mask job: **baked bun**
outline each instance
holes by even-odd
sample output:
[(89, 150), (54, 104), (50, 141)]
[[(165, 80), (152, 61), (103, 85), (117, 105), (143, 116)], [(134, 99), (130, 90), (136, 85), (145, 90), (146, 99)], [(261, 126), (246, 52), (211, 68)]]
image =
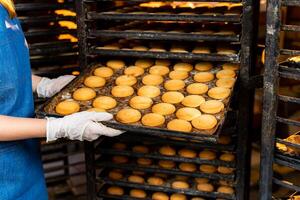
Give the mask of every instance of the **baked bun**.
[(211, 173), (215, 173), (217, 170), (215, 166), (203, 164), (202, 166), (201, 164), (199, 168), (201, 172), (211, 174)]
[(187, 78), (188, 78), (189, 75), (188, 72), (184, 71), (171, 71), (169, 74), (169, 78), (175, 80), (183, 80)]
[(195, 164), (191, 163), (181, 163), (179, 164), (179, 168), (181, 171), (188, 172), (195, 172), (197, 170), (197, 166)]
[(192, 131), (192, 127), (190, 123), (188, 121), (179, 119), (173, 119), (175, 120), (171, 120), (167, 125), (167, 129), (175, 131), (186, 132), (190, 132)]
[(199, 106), (204, 103), (205, 103), (205, 98), (199, 95), (189, 95), (185, 97), (184, 98), (181, 103), (185, 106), (195, 108)]
[(229, 88), (229, 89), (233, 87), (236, 80), (235, 78), (223, 78), (216, 81), (216, 86), (220, 87)]
[(208, 90), (208, 85), (207, 85), (203, 83), (193, 83), (191, 84), (186, 87), (186, 91), (190, 94), (198, 95), (205, 94)]
[(150, 185), (160, 186), (164, 184), (164, 180), (160, 177), (150, 177), (147, 179), (147, 183)]
[(181, 181), (174, 181), (173, 183), (172, 181), (171, 187), (174, 189), (188, 189), (189, 188), (189, 184), (187, 182)]
[(106, 112), (106, 110), (101, 108), (91, 108), (85, 111), (89, 112)]
[(143, 73), (144, 75), (144, 69), (140, 67), (132, 66), (130, 67), (129, 67), (124, 70), (124, 74), (127, 75), (137, 77), (142, 75)]
[(146, 198), (147, 195), (145, 191), (144, 190), (136, 189), (131, 189), (130, 192), (129, 191), (131, 197), (138, 198)]
[(152, 66), (154, 64), (153, 60), (149, 59), (139, 59), (135, 62), (135, 66), (140, 67), (145, 69)]
[(117, 164), (123, 164), (128, 163), (128, 157), (124, 156), (121, 156), (117, 155), (112, 157), (112, 161)]
[(161, 155), (172, 156), (176, 155), (176, 150), (173, 148), (169, 146), (162, 146), (159, 150), (159, 152)]
[(163, 125), (165, 121), (165, 119), (162, 115), (155, 113), (148, 113), (143, 116), (141, 121), (143, 125), (147, 126), (156, 127)]
[(152, 106), (153, 102), (151, 98), (143, 96), (136, 96), (132, 98), (131, 98), (129, 102), (129, 104), (132, 108), (137, 109), (146, 109)]
[(166, 169), (171, 169), (175, 167), (176, 166), (175, 162), (167, 160), (160, 160), (158, 163), (159, 166)]
[(185, 82), (181, 80), (169, 80), (165, 82), (164, 85), (165, 89), (168, 90), (174, 91), (176, 90), (180, 90), (184, 88), (185, 86)]
[(139, 96), (145, 96), (150, 98), (154, 98), (160, 95), (160, 89), (158, 87), (154, 86), (147, 85), (145, 86), (141, 86), (143, 87), (139, 88), (138, 93)]
[(219, 166), (217, 169), (217, 171), (221, 174), (232, 174), (234, 172), (234, 168), (225, 167), (223, 166)]
[(111, 94), (115, 97), (120, 97), (118, 98), (127, 97), (133, 95), (134, 91), (134, 90), (131, 86), (123, 85), (117, 85), (119, 86), (114, 86), (111, 91)]
[(204, 192), (213, 192), (214, 190), (214, 188), (212, 184), (208, 183), (203, 183), (201, 184), (197, 184), (197, 190)]
[(169, 196), (165, 193), (161, 192), (156, 192), (152, 194), (152, 200), (169, 200)]
[(92, 89), (91, 88), (87, 88), (83, 87), (84, 88), (80, 88), (74, 91), (73, 96), (74, 99), (80, 101), (87, 101), (92, 99), (96, 96), (96, 92)]
[(212, 81), (214, 78), (214, 74), (213, 74), (209, 72), (199, 72), (195, 74), (194, 77), (193, 77), (196, 82), (203, 83)]
[(163, 115), (169, 115), (174, 113), (176, 109), (174, 105), (167, 103), (159, 103), (155, 105), (152, 108), (152, 112), (155, 113)]
[(118, 112), (116, 116), (116, 120), (122, 123), (126, 123), (124, 124), (130, 123), (134, 123), (140, 120), (141, 118), (141, 113), (137, 110), (128, 108), (124, 108), (126, 109), (123, 109), (119, 111)]
[(194, 179), (196, 183), (201, 184), (210, 182), (209, 181), (209, 179), (207, 178), (202, 178), (198, 177)]
[(143, 177), (136, 175), (131, 175), (128, 177), (128, 181), (134, 183), (144, 184), (145, 181)]
[(104, 109), (106, 110), (111, 109), (117, 106), (117, 104), (116, 100), (111, 97), (107, 96), (99, 96), (101, 97), (97, 97), (93, 102), (93, 107), (96, 108)]
[(179, 156), (186, 158), (194, 158), (198, 155), (197, 154), (194, 150), (188, 149), (180, 149), (178, 152)]
[(149, 74), (149, 75), (144, 76), (142, 80), (142, 83), (145, 85), (150, 85), (155, 86), (160, 85), (163, 81), (164, 80), (162, 76), (158, 75)]
[(124, 191), (123, 188), (116, 186), (112, 186), (107, 189), (107, 194), (111, 195), (120, 196), (124, 195)]
[(144, 166), (150, 166), (152, 164), (152, 160), (148, 158), (139, 158), (136, 160), (137, 164)]
[(139, 145), (137, 145), (133, 147), (132, 150), (133, 152), (140, 153), (145, 153), (143, 154), (149, 153), (149, 148), (145, 146)]
[(230, 89), (222, 87), (213, 87), (215, 88), (211, 88), (208, 92), (208, 96), (212, 97), (210, 98), (219, 99), (227, 99), (225, 98), (229, 97), (230, 93)]
[(211, 63), (207, 62), (199, 62), (201, 63), (197, 63), (195, 66), (195, 69), (201, 72), (203, 72), (211, 70), (213, 67), (213, 65)]
[(220, 112), (224, 109), (224, 105), (221, 101), (215, 100), (209, 100), (205, 102), (200, 105), (200, 110), (205, 113), (210, 114), (215, 114)]
[(221, 193), (230, 194), (234, 194), (234, 189), (232, 187), (226, 186), (220, 186), (217, 190), (217, 192)]
[(94, 75), (100, 77), (104, 78), (108, 78), (112, 76), (114, 72), (113, 71), (111, 68), (107, 67), (98, 67), (100, 68), (96, 68), (94, 71)]
[(188, 63), (178, 63), (173, 66), (175, 67), (173, 67), (175, 71), (182, 71), (189, 72), (193, 70), (193, 65)]
[(198, 110), (194, 108), (184, 107), (185, 108), (181, 108), (177, 110), (176, 115), (177, 118), (180, 119), (188, 121), (191, 121), (196, 118), (200, 116), (201, 116), (201, 112)]
[(115, 81), (116, 85), (122, 85), (131, 86), (137, 83), (137, 79), (133, 76), (127, 75), (121, 75), (123, 76), (119, 76)]
[(233, 78), (237, 75), (236, 74), (234, 70), (226, 69), (224, 70), (220, 70), (222, 71), (217, 72), (216, 76), (218, 79), (227, 78)]
[(124, 177), (122, 173), (118, 170), (113, 170), (109, 172), (108, 177), (113, 180), (119, 180), (123, 178)]
[(171, 91), (172, 92), (167, 92), (163, 94), (161, 98), (163, 102), (168, 103), (175, 104), (179, 103), (184, 99), (184, 95), (183, 94), (179, 92)]
[(231, 162), (235, 160), (235, 155), (231, 153), (225, 153), (220, 156), (220, 160), (224, 161)]
[(217, 124), (217, 120), (215, 116), (207, 114), (204, 114), (192, 120), (192, 125), (196, 128), (202, 130), (208, 130), (214, 128)]
[(106, 81), (104, 78), (97, 76), (91, 76), (87, 77), (84, 81), (84, 84), (85, 86), (93, 88), (97, 88), (101, 87), (105, 85)]
[(222, 65), (222, 68), (225, 70), (229, 69), (230, 70), (238, 70), (240, 68), (239, 64), (231, 63), (226, 63)]
[(154, 75), (158, 75), (163, 76), (169, 73), (169, 68), (165, 66), (154, 65), (156, 66), (152, 66), (149, 70), (149, 73)]
[(67, 115), (78, 112), (80, 110), (80, 106), (76, 101), (70, 100), (65, 100), (61, 102), (56, 105), (55, 109), (56, 113), (63, 115)]
[(120, 69), (124, 67), (125, 67), (125, 65), (124, 61), (120, 60), (109, 60), (106, 64), (107, 66), (113, 69), (118, 70), (116, 69)]
[(199, 153), (199, 157), (202, 159), (208, 160), (212, 160), (216, 159), (216, 153), (212, 151), (208, 150), (204, 150)]
[(170, 198), (170, 200), (187, 200), (187, 198), (184, 194), (174, 193), (176, 194), (172, 194)]

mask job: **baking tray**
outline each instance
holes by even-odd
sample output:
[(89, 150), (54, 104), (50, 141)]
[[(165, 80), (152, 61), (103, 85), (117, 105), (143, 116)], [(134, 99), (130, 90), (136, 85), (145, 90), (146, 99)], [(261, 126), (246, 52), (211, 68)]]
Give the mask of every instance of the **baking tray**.
[[(161, 160), (168, 160), (176, 162), (180, 162), (200, 164), (208, 164), (216, 166), (223, 166), (233, 168), (237, 167), (235, 165), (236, 161), (228, 162), (217, 159), (211, 160), (202, 159), (198, 157), (198, 154), (206, 148), (196, 149), (192, 148), (187, 145), (186, 147), (182, 147), (169, 144), (149, 144), (147, 141), (126, 143), (127, 146), (125, 150), (121, 150), (113, 149), (112, 147), (114, 143), (118, 142), (118, 140), (113, 140), (115, 139), (108, 138), (97, 145), (95, 149), (95, 153), (98, 154), (98, 153), (104, 155), (120, 155), (137, 158), (142, 158), (140, 157)], [(165, 146), (169, 146), (169, 145), (176, 150), (177, 153), (179, 149), (185, 148), (194, 150), (197, 154), (197, 157), (193, 158), (188, 158), (182, 157), (177, 154), (173, 156), (167, 156), (163, 155), (158, 152), (160, 147)], [(132, 147), (137, 146), (142, 145), (148, 148), (149, 149), (149, 153), (140, 153), (132, 151)], [(217, 151), (210, 149), (215, 152), (218, 158), (221, 154), (225, 153), (226, 152)]]
[[(194, 132), (186, 133), (175, 131), (168, 130), (164, 128), (169, 120), (173, 118), (166, 117), (166, 122), (162, 128), (154, 128), (150, 127), (142, 126), (140, 122), (128, 125), (129, 124), (122, 124), (114, 120), (105, 122), (101, 122), (110, 127), (127, 131), (131, 131), (131, 132), (148, 134), (158, 136), (163, 136), (183, 138), (197, 140), (204, 140), (208, 141), (217, 142), (217, 138), (218, 139), (225, 121), (231, 98), (229, 97), (223, 101), (225, 108), (221, 113), (215, 115), (218, 120), (218, 124), (212, 130), (202, 131), (195, 129), (191, 130)], [(103, 65), (99, 64), (92, 64), (79, 76), (74, 80), (59, 93), (51, 99), (47, 101), (37, 109), (36, 113), (38, 117), (43, 118), (48, 116), (57, 117), (63, 117), (55, 112), (55, 105), (62, 100), (71, 98), (71, 93), (77, 88), (83, 85), (82, 83), (84, 78), (92, 74), (95, 68)], [(109, 112), (114, 114), (121, 108), (128, 107), (126, 103), (130, 98), (115, 98), (119, 104), (116, 108), (110, 110)], [(97, 93), (106, 94), (110, 94), (110, 89), (114, 82), (114, 78), (110, 78), (107, 82), (106, 88), (95, 89)], [(87, 102), (80, 102), (81, 110), (85, 110), (91, 107), (91, 101)], [(153, 99), (154, 102), (160, 102), (160, 98), (158, 97)], [(122, 70), (120, 70), (114, 75), (117, 76), (122, 74)], [(141, 111), (142, 115), (143, 114), (150, 112), (149, 110)], [(212, 82), (208, 84), (210, 88), (215, 84)], [(211, 69), (214, 71), (219, 70), (216, 68)], [(164, 89), (161, 88), (161, 91), (164, 92)], [(191, 75), (188, 79), (192, 79)], [(208, 99), (206, 95), (206, 99)]]

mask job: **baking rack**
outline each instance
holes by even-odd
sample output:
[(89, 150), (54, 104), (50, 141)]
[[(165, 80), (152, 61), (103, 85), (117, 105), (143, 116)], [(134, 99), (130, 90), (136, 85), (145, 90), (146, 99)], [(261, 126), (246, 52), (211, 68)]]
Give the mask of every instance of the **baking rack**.
[(56, 1), (45, 0), (41, 1), (34, 1), (26, 0), (24, 1), (16, 1), (15, 5), (23, 30), (29, 46), (31, 59), (30, 59), (32, 68), (36, 74), (54, 77), (64, 74), (69, 74), (73, 71), (79, 69), (77, 60), (78, 58), (78, 47), (77, 42), (72, 42), (68, 39), (59, 39), (59, 36), (63, 34), (68, 34), (76, 37), (77, 33), (76, 29), (70, 29), (59, 25), (59, 22), (64, 21), (76, 22), (76, 16), (57, 14), (56, 10), (67, 10), (75, 12), (75, 4), (73, 0), (67, 1), (63, 3), (59, 3)]
[(286, 56), (290, 57), (296, 55), (300, 55), (299, 50), (293, 49), (290, 47), (280, 47), (279, 43), (283, 38), (279, 37), (280, 33), (291, 32), (299, 32), (300, 30), (298, 25), (291, 25), (281, 20), (281, 16), (282, 8), (287, 8), (296, 6), (300, 6), (300, 2), (291, 0), (268, 0), (267, 8), (266, 35), (266, 55), (264, 79), (263, 110), (262, 132), (260, 180), (260, 200), (271, 199), (273, 194), (273, 187), (278, 186), (286, 189), (290, 192), (300, 192), (300, 187), (278, 177), (273, 172), (273, 164), (288, 167), (296, 170), (300, 170), (300, 157), (294, 153), (290, 153), (281, 149), (274, 148), (277, 144), (285, 145), (286, 148), (298, 148), (299, 150), (300, 145), (289, 142), (283, 139), (278, 137), (278, 124), (289, 126), (300, 127), (300, 122), (280, 113), (279, 107), (281, 104), (290, 105), (299, 105), (300, 99), (296, 97), (280, 94), (278, 92), (279, 86), (284, 82), (280, 82), (282, 79), (295, 81), (300, 80), (300, 70), (288, 61), (280, 62), (277, 59), (281, 56)]
[[(127, 156), (133, 159), (140, 157), (147, 157), (153, 159), (179, 160), (183, 158), (175, 157), (169, 158), (154, 154), (137, 154), (125, 151), (115, 151), (104, 145), (107, 140), (103, 139), (92, 143), (86, 142), (85, 147), (87, 174), (88, 199), (135, 199), (127, 195), (121, 196), (110, 196), (106, 194), (106, 188), (112, 183), (99, 174), (99, 170), (115, 168), (132, 171), (137, 170), (151, 173), (157, 171), (175, 175), (185, 175), (191, 177), (207, 177), (217, 180), (232, 180), (236, 191), (234, 195), (227, 195), (217, 194), (213, 192), (208, 194), (199, 194), (200, 196), (214, 198), (218, 197), (226, 199), (247, 199), (249, 190), (250, 142), (249, 135), (251, 128), (253, 96), (253, 90), (257, 85), (259, 78), (253, 78), (253, 69), (255, 58), (254, 54), (256, 41), (254, 35), (257, 29), (257, 20), (258, 2), (249, 0), (238, 1), (234, 0), (222, 0), (217, 2), (243, 3), (239, 13), (227, 14), (222, 12), (217, 14), (198, 13), (194, 15), (176, 13), (176, 11), (166, 14), (157, 13), (152, 10), (145, 13), (131, 13), (140, 11), (138, 4), (142, 0), (118, 1), (118, 6), (114, 0), (81, 0), (76, 3), (79, 44), (79, 58), (81, 68), (87, 68), (92, 63), (111, 58), (130, 59), (142, 58), (203, 61), (239, 63), (241, 67), (237, 85), (231, 105), (233, 112), (238, 114), (234, 121), (230, 121), (233, 138), (233, 142), (230, 146), (217, 144), (218, 138), (213, 141), (204, 138), (201, 142), (192, 139), (194, 138), (175, 140), (164, 138), (162, 134), (147, 134), (136, 128), (133, 132), (126, 133), (116, 138), (128, 144), (134, 140), (141, 142), (154, 141), (158, 143), (164, 141), (170, 144), (195, 146), (195, 148), (208, 147), (215, 149), (224, 148), (236, 155), (236, 162), (230, 164), (236, 170), (232, 175), (196, 173), (186, 173), (176, 169), (169, 170), (158, 168), (154, 166), (142, 167), (129, 163), (124, 165), (112, 163), (107, 159), (114, 155), (120, 155)], [(197, 41), (227, 43), (235, 46), (237, 51), (231, 54), (222, 54), (212, 53), (200, 54), (189, 52), (185, 53), (142, 51), (137, 51), (130, 49), (115, 49), (99, 48), (103, 45), (112, 43), (121, 39), (165, 43), (176, 41), (195, 43)], [(192, 32), (175, 33), (160, 31), (149, 31), (146, 27), (148, 22), (162, 22), (165, 21), (176, 23), (185, 22), (196, 25), (214, 23), (214, 28), (228, 23), (238, 28), (233, 34), (228, 36), (206, 33), (199, 34)], [(225, 163), (214, 161), (209, 162), (198, 159), (194, 159), (189, 162), (214, 164), (218, 166)], [(128, 23), (143, 31), (124, 31)], [(122, 184), (126, 188), (135, 188), (137, 185)], [(197, 0), (194, 2), (207, 2), (207, 0)], [(177, 190), (177, 192), (184, 193), (184, 191)], [(141, 2), (150, 2), (144, 0)]]

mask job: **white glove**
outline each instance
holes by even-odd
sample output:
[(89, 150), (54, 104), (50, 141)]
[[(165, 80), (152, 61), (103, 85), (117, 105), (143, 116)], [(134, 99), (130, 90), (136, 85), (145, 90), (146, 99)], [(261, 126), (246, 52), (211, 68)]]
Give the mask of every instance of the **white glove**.
[(75, 76), (69, 75), (65, 75), (54, 79), (51, 79), (43, 77), (37, 86), (37, 91), (38, 97), (44, 98), (51, 97), (58, 92), (70, 82), (75, 78)]
[(100, 135), (112, 137), (117, 136), (123, 133), (123, 131), (117, 130), (107, 127), (100, 123), (102, 121), (107, 121), (113, 118), (111, 114), (104, 112), (90, 112), (84, 111), (60, 118), (47, 118), (47, 142), (53, 141), (59, 138), (68, 138), (72, 140), (78, 140), (82, 141), (85, 140), (92, 141), (97, 139)]

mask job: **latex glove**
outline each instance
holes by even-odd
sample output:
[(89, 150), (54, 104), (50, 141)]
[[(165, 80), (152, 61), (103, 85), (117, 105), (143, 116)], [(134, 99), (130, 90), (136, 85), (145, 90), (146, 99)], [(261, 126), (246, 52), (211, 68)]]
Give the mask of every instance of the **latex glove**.
[(97, 139), (100, 135), (112, 137), (117, 136), (123, 133), (123, 131), (117, 130), (104, 126), (100, 121), (107, 121), (112, 119), (114, 117), (110, 114), (105, 112), (90, 112), (84, 111), (60, 118), (47, 118), (47, 142), (55, 140), (59, 138), (67, 138), (73, 140), (81, 140), (79, 141), (85, 140), (92, 141)]
[(44, 98), (51, 97), (58, 92), (70, 82), (75, 78), (75, 76), (69, 75), (65, 75), (54, 79), (51, 79), (43, 77), (37, 86), (37, 91), (38, 97)]

